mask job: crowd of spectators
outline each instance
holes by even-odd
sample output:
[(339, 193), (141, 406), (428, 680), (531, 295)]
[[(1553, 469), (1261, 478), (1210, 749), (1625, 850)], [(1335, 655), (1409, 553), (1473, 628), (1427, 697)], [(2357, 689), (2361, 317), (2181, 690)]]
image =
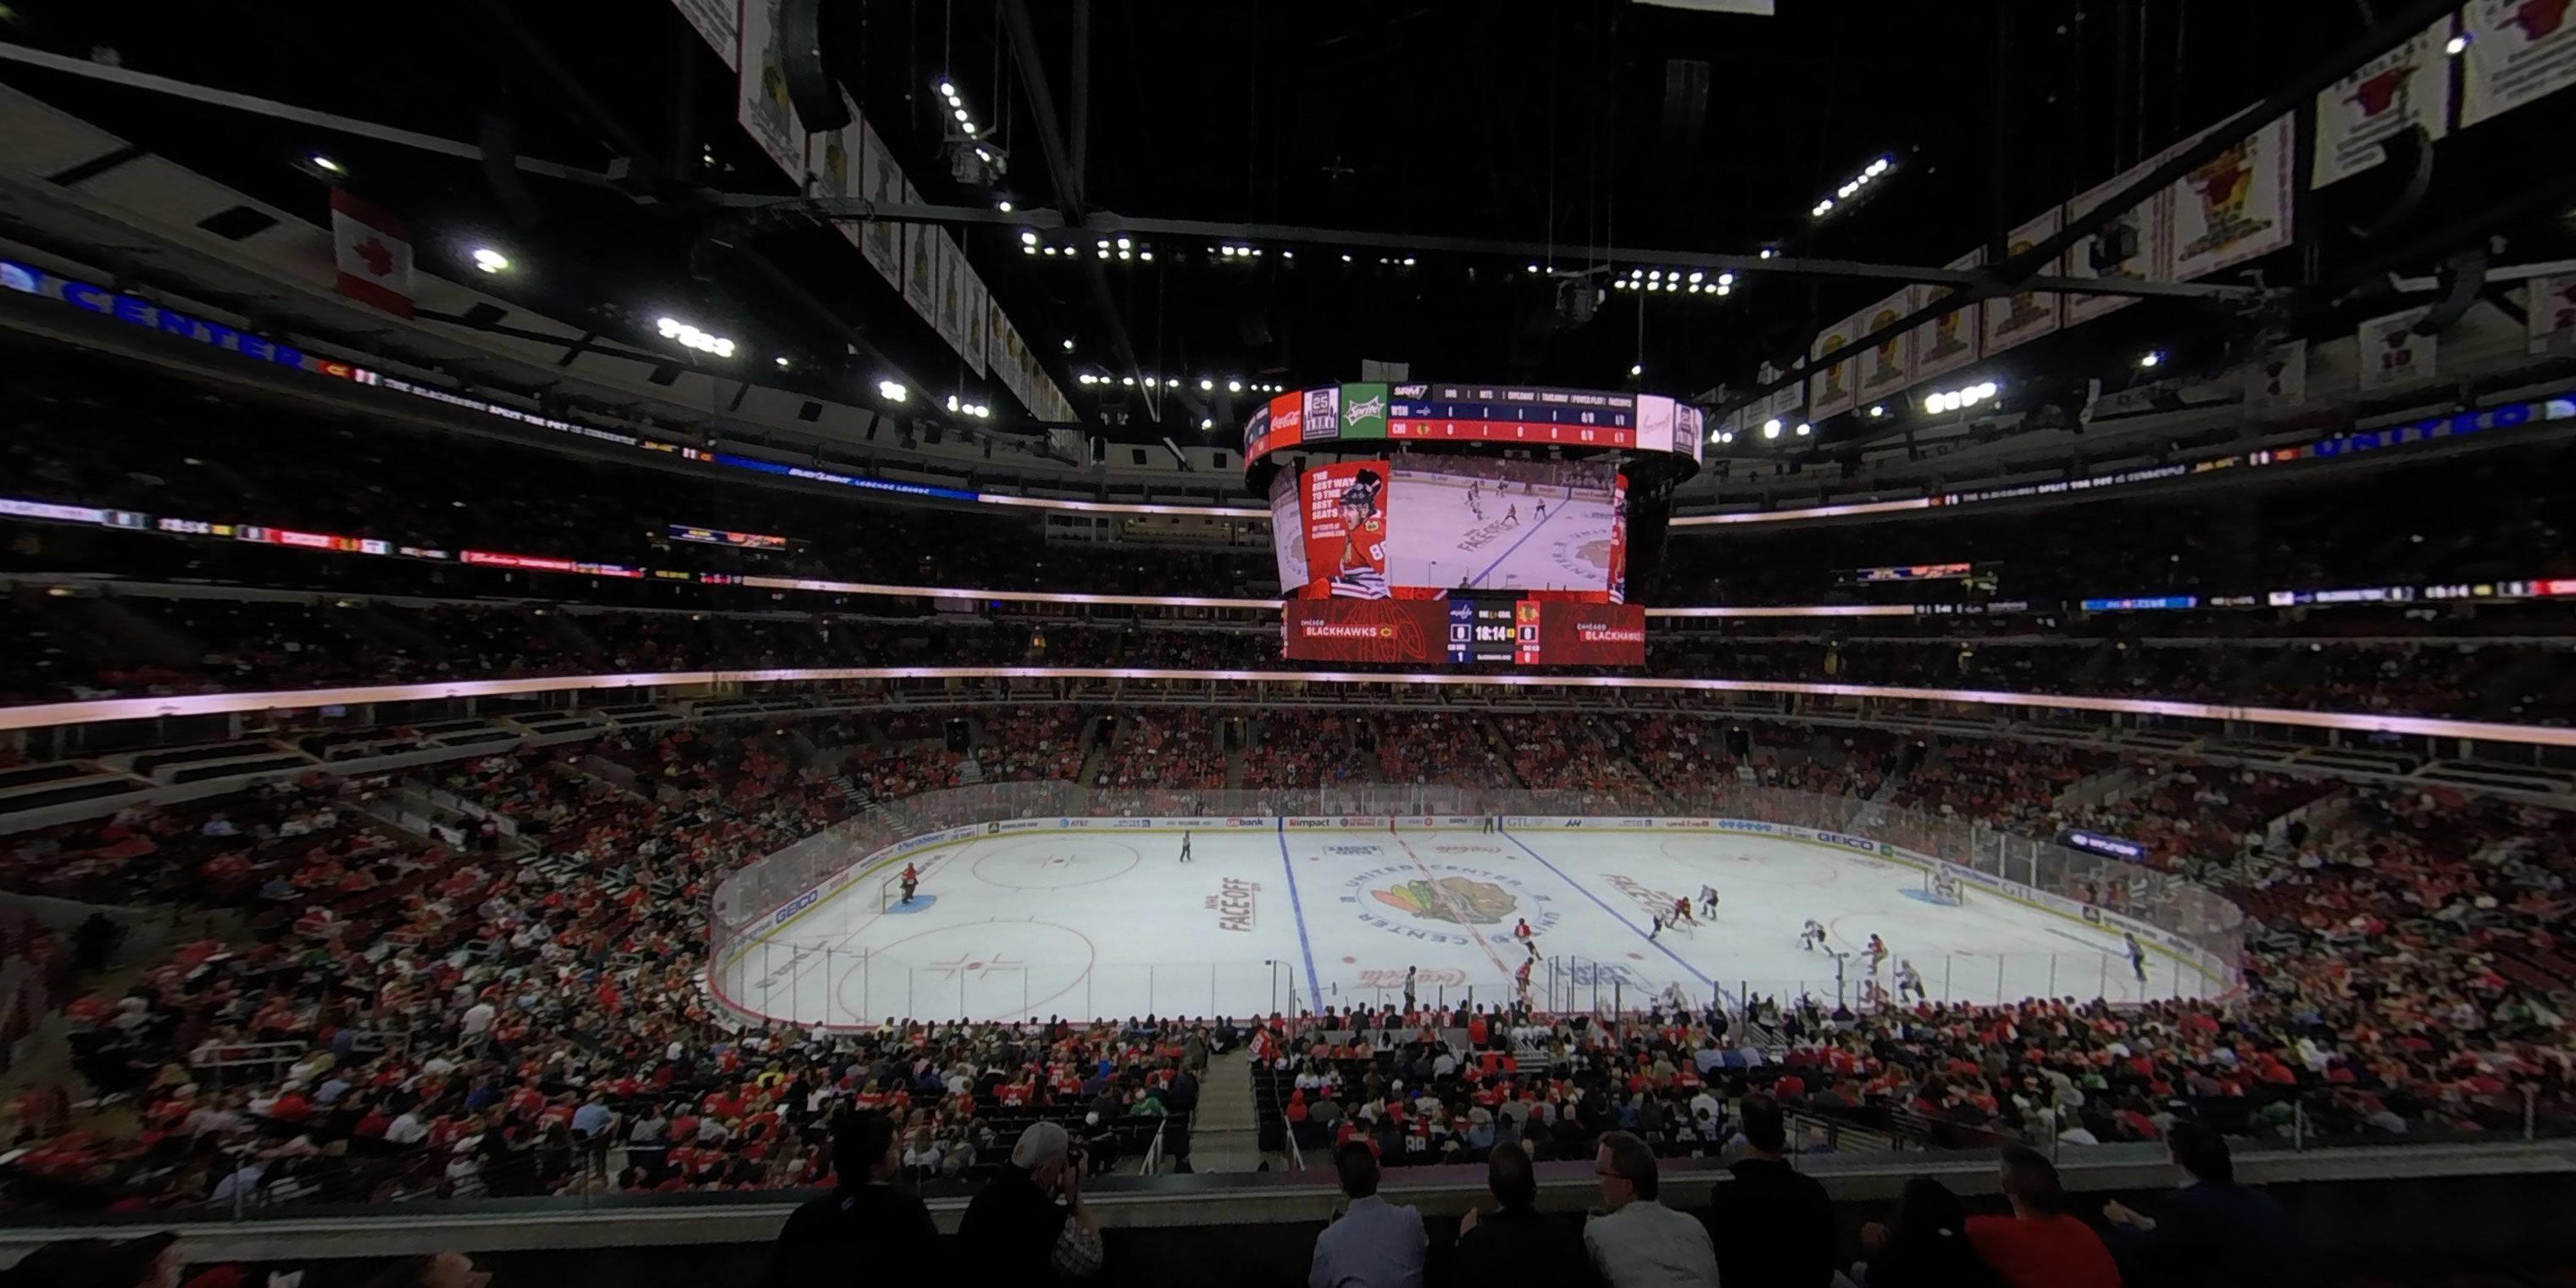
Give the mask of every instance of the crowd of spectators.
[[(743, 1027), (711, 1008), (699, 982), (710, 888), (734, 867), (884, 801), (954, 784), (962, 756), (944, 747), (939, 719), (889, 714), (643, 731), (458, 760), (421, 781), (507, 826), (433, 845), (377, 819), (393, 781), (324, 777), (35, 832), (9, 850), (0, 887), (106, 902), (233, 910), (243, 934), (172, 945), (131, 989), (73, 1002), (67, 1013), (82, 1080), (138, 1117), (127, 1135), (21, 1109), (13, 1192), (21, 1202), (133, 1209), (207, 1202), (767, 1186), (824, 1176), (817, 1124), (834, 1102), (902, 1110), (905, 1167), (938, 1176), (998, 1165), (1011, 1146), (998, 1109), (1080, 1105), (1116, 1124), (1168, 1080), (1189, 1025), (895, 1025), (853, 1038)], [(1677, 800), (1695, 777), (1838, 795), (1765, 799), (1833, 826), (1891, 780), (1915, 808), (2043, 837), (2080, 822), (2145, 839), (2151, 864), (2230, 892), (2257, 919), (2237, 1000), (1846, 1008), (1798, 998), (1603, 1020), (1529, 1013), (1271, 1022), (1251, 1036), (1310, 1155), (1366, 1135), (1390, 1163), (1459, 1159), (1515, 1138), (1541, 1159), (1589, 1150), (1606, 1123), (1665, 1153), (1721, 1152), (1739, 1135), (1746, 1096), (1772, 1096), (1810, 1128), (1840, 1114), (1956, 1140), (2157, 1140), (2185, 1120), (2243, 1135), (2497, 1131), (2520, 1126), (2526, 1091), (2545, 1114), (2567, 1113), (2570, 1046), (2562, 1013), (2576, 970), (2564, 940), (2576, 831), (2565, 813), (2486, 799), (1948, 736), (1926, 746), (1884, 731), (1592, 713), (1326, 715), (1261, 715), (1250, 758), (1278, 768), (1260, 787), (1332, 786), (1377, 762), (1350, 749), (1398, 746), (1396, 784), (1431, 764), (1482, 764), (1531, 788)], [(1099, 780), (1205, 789), (1224, 779), (1226, 712), (1150, 707), (1102, 723)], [(1026, 705), (975, 718), (977, 753), (1016, 774), (1081, 762), (1089, 716), (1072, 707)], [(2056, 804), (2070, 786), (2119, 772), (2126, 789), (2075, 811)], [(1468, 1036), (1448, 1049), (1404, 1036), (1453, 1026)], [(2104, 902), (2134, 907), (2147, 891), (2102, 889)], [(600, 1115), (617, 1115), (610, 1167)], [(1030, 1058), (1031, 1042), (1080, 1058)]]

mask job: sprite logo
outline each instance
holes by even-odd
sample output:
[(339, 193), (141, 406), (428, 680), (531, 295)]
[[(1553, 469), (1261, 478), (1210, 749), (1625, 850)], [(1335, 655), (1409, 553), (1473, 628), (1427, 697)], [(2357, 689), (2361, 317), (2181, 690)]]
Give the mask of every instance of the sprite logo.
[(1373, 382), (1340, 386), (1339, 395), (1341, 422), (1341, 436), (1345, 438), (1383, 438), (1387, 436), (1387, 417), (1389, 409), (1389, 385)]
[(1381, 417), (1385, 414), (1386, 400), (1383, 395), (1367, 400), (1349, 403), (1344, 406), (1343, 411), (1346, 420), (1355, 420), (1374, 417)]

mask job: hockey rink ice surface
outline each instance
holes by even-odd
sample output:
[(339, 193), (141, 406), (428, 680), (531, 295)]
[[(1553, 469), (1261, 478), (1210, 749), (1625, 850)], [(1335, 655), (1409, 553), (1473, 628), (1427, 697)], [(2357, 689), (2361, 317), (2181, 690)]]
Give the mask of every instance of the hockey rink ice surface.
[[(1415, 967), (1420, 1000), (1507, 1002), (1525, 952), (1512, 933), (1525, 917), (1540, 944), (1532, 1000), (1558, 1009), (1641, 1008), (1675, 985), (1698, 1005), (1714, 994), (1861, 1000), (1869, 935), (1882, 935), (1892, 952), (1880, 982), (1910, 959), (1932, 999), (1987, 1003), (2039, 996), (2141, 998), (2218, 993), (2225, 985), (2152, 951), (2140, 985), (2117, 936), (1971, 886), (1963, 906), (1932, 899), (1919, 868), (1791, 840), (1734, 834), (1439, 830), (1197, 832), (1184, 865), (1178, 831), (1025, 832), (980, 838), (917, 856), (925, 876), (912, 903), (880, 911), (880, 885), (901, 863), (873, 872), (775, 931), (727, 950), (716, 968), (725, 995), (741, 1008), (776, 1019), (854, 1027), (889, 1019), (1252, 1015), (1287, 1009), (1292, 979), (1301, 1008), (1399, 1000), (1406, 968)], [(1715, 919), (1649, 940), (1650, 913), (1706, 885), (1722, 895)], [(1800, 929), (1810, 917), (1826, 925), (1831, 952), (1801, 948)]]

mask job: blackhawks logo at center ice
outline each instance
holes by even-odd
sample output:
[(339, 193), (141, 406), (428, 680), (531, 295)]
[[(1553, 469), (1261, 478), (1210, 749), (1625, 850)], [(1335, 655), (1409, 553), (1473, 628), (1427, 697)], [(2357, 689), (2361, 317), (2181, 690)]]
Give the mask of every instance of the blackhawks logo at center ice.
[(1490, 881), (1455, 875), (1432, 880), (1417, 879), (1369, 891), (1376, 901), (1406, 912), (1417, 918), (1480, 925), (1500, 924), (1515, 908), (1518, 900), (1501, 886)]

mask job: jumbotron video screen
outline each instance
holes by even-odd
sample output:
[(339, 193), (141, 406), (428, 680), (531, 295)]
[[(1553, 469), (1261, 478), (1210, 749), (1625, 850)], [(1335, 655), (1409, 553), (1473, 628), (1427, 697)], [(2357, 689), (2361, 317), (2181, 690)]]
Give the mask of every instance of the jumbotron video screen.
[(1621, 666), (1643, 662), (1643, 611), (1626, 603), (1631, 480), (1622, 469), (1643, 451), (1673, 452), (1680, 422), (1696, 444), (1697, 416), (1657, 398), (1643, 433), (1635, 394), (1380, 385), (1299, 391), (1258, 410), (1246, 432), (1247, 445), (1260, 454), (1340, 452), (1338, 459), (1285, 462), (1268, 483), (1274, 550), (1287, 601), (1283, 648), (1290, 658), (1331, 661)]

